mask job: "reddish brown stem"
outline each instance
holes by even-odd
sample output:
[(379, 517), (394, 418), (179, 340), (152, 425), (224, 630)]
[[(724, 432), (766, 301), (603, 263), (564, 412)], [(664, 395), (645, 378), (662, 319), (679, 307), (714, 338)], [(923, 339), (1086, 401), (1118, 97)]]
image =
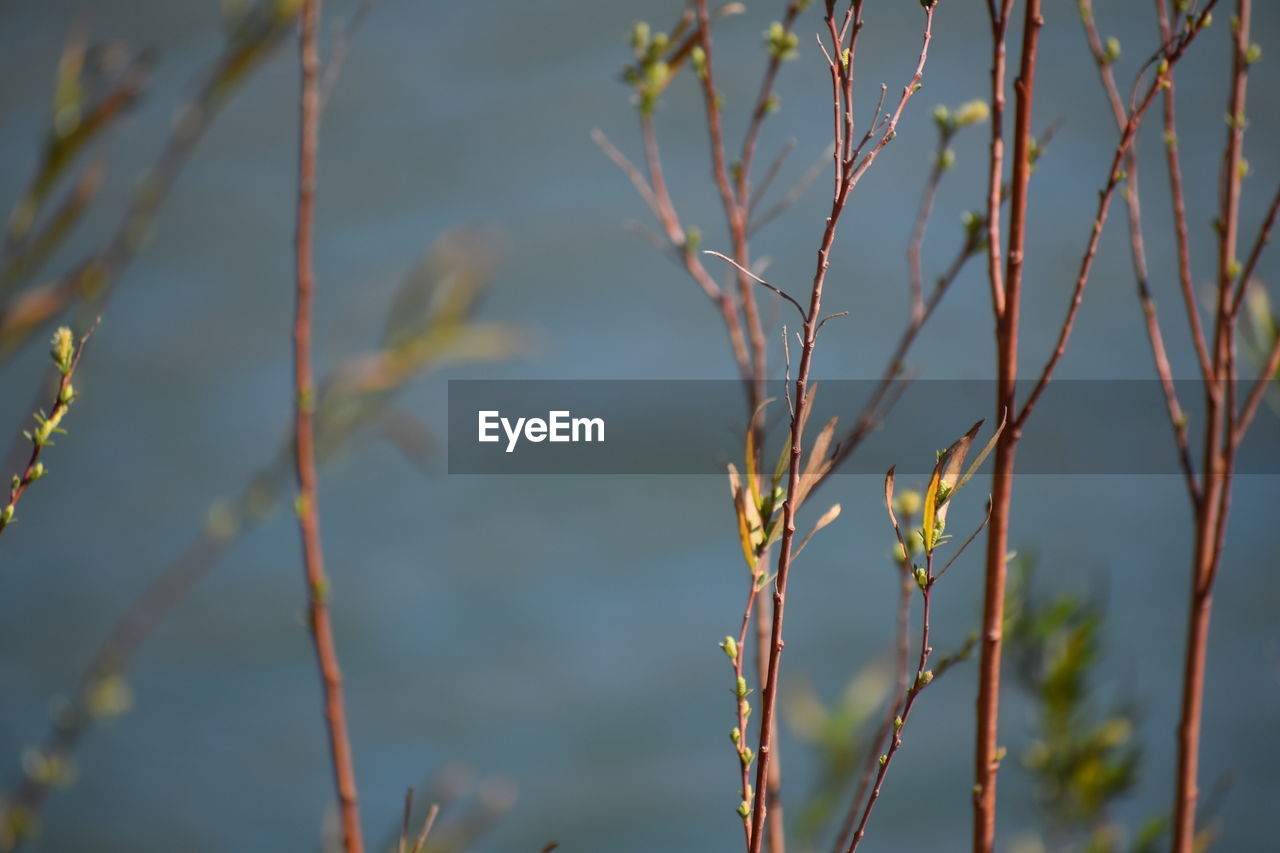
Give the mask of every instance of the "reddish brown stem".
[[(1012, 506), (1012, 478), (1020, 427), (1011, 421), (998, 437), (993, 474), (991, 519), (987, 543), (975, 750), (973, 845), (974, 853), (992, 853), (995, 835), (1000, 675), (1010, 513)], [(1016, 105), (1008, 255), (1003, 284), (992, 282), (995, 299), (997, 351), (997, 420), (1013, 419), (1016, 392), (1019, 316), (1027, 208), (1027, 194), (1030, 178), (1031, 114), (1039, 33), (1043, 24), (1039, 0), (1027, 0), (1019, 75), (1015, 85)], [(1002, 37), (1008, 26), (1004, 15), (997, 26), (996, 65), (1002, 65)], [(1000, 213), (998, 201), (989, 200), (989, 221), (995, 221)], [(993, 74), (993, 84), (1003, 88), (1002, 75)]]
[[(1190, 240), (1176, 120), (1176, 94), (1173, 74), (1169, 73), (1163, 100), (1163, 114), (1166, 160), (1170, 185), (1178, 263), (1179, 282), (1192, 339), (1202, 376), (1208, 376), (1211, 371), (1209, 352), (1195, 294), (1190, 252)], [(1170, 21), (1166, 0), (1155, 0), (1162, 44), (1171, 44), (1174, 35)]]
[[(860, 807), (865, 801), (865, 797), (879, 766), (878, 758), (882, 753), (882, 746), (892, 733), (899, 711), (899, 702), (908, 687), (910, 608), (911, 596), (918, 587), (910, 571), (908, 562), (904, 561), (900, 568), (900, 588), (897, 617), (895, 665), (894, 670), (898, 677), (896, 688), (892, 694), (885, 718), (869, 743), (861, 775), (835, 843), (834, 853), (840, 853), (848, 848), (860, 816)], [(911, 521), (909, 517), (903, 520), (904, 527), (911, 528)]]
[[(725, 150), (719, 102), (720, 96), (715, 85), (712, 36), (707, 0), (697, 0), (695, 7), (699, 43), (706, 56), (700, 77), (711, 149), (714, 180), (719, 192), (729, 229), (734, 259), (743, 269), (749, 269), (748, 226), (749, 194), (736, 194), (731, 180)], [(753, 410), (761, 402), (767, 371), (767, 344), (754, 293), (754, 284), (739, 270), (736, 274), (739, 296), (750, 347), (750, 362), (751, 390), (749, 403)], [(745, 182), (745, 164), (738, 164), (743, 173)], [(780, 848), (774, 848), (775, 853), (781, 853)]]
[[(1193, 504), (1198, 505), (1200, 497), (1189, 445), (1188, 423), (1177, 394), (1154, 298), (1150, 286), (1142, 220), (1138, 175), (1138, 161), (1131, 147), (1125, 159), (1126, 178), (1124, 191), (1130, 238), (1130, 251), (1138, 293), (1153, 359), (1178, 451), (1179, 462)], [(1094, 17), (1092, 0), (1081, 0), (1081, 16), (1087, 40), (1118, 128), (1123, 135), (1128, 123), (1128, 111), (1115, 79), (1111, 58), (1107, 55)]]
[(1196, 515), (1196, 538), (1187, 629), (1180, 714), (1177, 737), (1178, 751), (1171, 850), (1175, 853), (1192, 853), (1196, 845), (1196, 818), (1199, 747), (1213, 583), (1220, 567), (1229, 504), (1235, 452), (1243, 436), (1235, 407), (1234, 383), (1235, 377), (1234, 344), (1237, 318), (1232, 300), (1238, 272), (1236, 254), (1238, 241), (1248, 69), (1251, 0), (1236, 0), (1232, 50), (1233, 65), (1229, 97), (1228, 128), (1221, 175), (1215, 321), (1210, 375), (1206, 376), (1207, 419), (1204, 448), (1205, 466), (1203, 499)]
[(927, 61), (934, 6), (926, 7), (922, 47), (913, 76), (903, 90), (896, 109), (886, 121), (874, 123), (871, 132), (879, 136), (872, 148), (857, 161), (856, 150), (850, 144), (853, 128), (851, 99), (855, 40), (861, 28), (861, 1), (854, 0), (844, 24), (837, 27), (830, 2), (826, 19), (834, 58), (830, 60), (837, 142), (835, 154), (837, 182), (820, 244), (801, 341), (801, 354), (795, 381), (786, 498), (783, 508), (782, 529), (774, 591), (767, 681), (764, 686), (757, 765), (757, 776), (749, 853), (759, 853), (767, 817), (766, 788), (773, 744), (773, 724), (777, 702), (787, 587), (800, 486), (803, 442), (802, 429), (807, 413), (809, 379), (817, 331), (821, 321), (821, 300), (837, 228), (851, 192), (881, 150), (895, 135), (897, 122), (915, 90)]
[[(6, 505), (0, 509), (0, 534), (13, 521), (17, 506), (30, 485), (43, 475), (40, 459), (44, 448), (52, 443), (49, 438), (65, 415), (74, 397), (74, 391), (71, 383), (82, 354), (84, 345), (94, 328), (91, 328), (76, 344), (69, 362), (61, 364), (59, 381), (47, 416), (42, 416), (40, 425), (27, 434), (30, 438), (32, 447), (26, 464), (21, 474), (14, 476)], [(41, 435), (43, 429), (47, 434)]]
[(932, 553), (927, 553), (925, 571), (930, 579), (923, 589), (921, 644), (919, 660), (912, 683), (907, 689), (900, 711), (891, 723), (892, 736), (887, 750), (878, 762), (878, 769), (868, 798), (857, 827), (847, 849), (848, 853), (854, 853), (865, 836), (867, 824), (881, 793), (883, 784), (894, 758), (902, 746), (902, 732), (908, 721), (916, 700), (928, 682), (927, 667), (932, 649), (930, 645), (930, 609), (933, 578)]
[(994, 0), (988, 0), (993, 42), (991, 77), (991, 134), (988, 182), (987, 215), (986, 220), (988, 269), (994, 313), (998, 320), (1004, 309), (1004, 289), (1002, 265), (1001, 215), (1003, 190), (1004, 128), (1006, 73), (1006, 50), (1008, 22), (1012, 12), (1013, 0), (1003, 0), (998, 11)]
[(313, 233), (319, 110), (317, 33), (320, 0), (304, 0), (300, 21), (299, 44), (301, 76), (296, 248), (296, 293), (294, 326), (295, 458), (298, 489), (297, 510), (309, 600), (309, 622), (316, 656), (322, 678), (333, 776), (339, 802), (344, 849), (348, 853), (363, 853), (356, 783), (346, 720), (341, 676), (327, 601), (327, 588), (318, 518), (313, 416), (315, 392), (311, 361), (312, 311), (314, 288)]

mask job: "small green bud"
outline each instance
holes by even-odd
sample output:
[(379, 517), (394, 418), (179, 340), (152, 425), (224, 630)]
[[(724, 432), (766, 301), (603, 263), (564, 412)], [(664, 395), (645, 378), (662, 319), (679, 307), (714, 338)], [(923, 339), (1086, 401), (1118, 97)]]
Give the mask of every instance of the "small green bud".
[(953, 167), (955, 163), (956, 155), (952, 149), (947, 148), (938, 156), (937, 166), (939, 170), (946, 171)]
[(691, 50), (690, 55), (694, 72), (698, 79), (702, 80), (706, 78), (707, 68), (707, 60), (705, 51), (701, 45), (695, 45)]
[(973, 211), (966, 211), (962, 214), (961, 221), (968, 239), (973, 241), (985, 225), (985, 217), (980, 213)]
[(696, 252), (702, 240), (702, 233), (699, 227), (695, 226), (690, 226), (686, 229), (684, 250), (688, 254), (692, 254)]
[(952, 117), (957, 128), (983, 123), (989, 118), (990, 110), (988, 105), (984, 100), (974, 99), (959, 106)]
[(736, 679), (735, 694), (740, 700), (745, 698), (749, 692), (746, 679), (740, 676)]
[(740, 751), (740, 759), (743, 766), (749, 766), (754, 758), (754, 753), (748, 746)]
[(737, 808), (737, 812), (745, 821), (750, 815), (752, 810), (750, 803), (745, 800), (743, 800)]
[(951, 119), (949, 109), (944, 105), (938, 105), (933, 109), (932, 117), (935, 124), (939, 129), (945, 132), (951, 130)]
[(669, 67), (667, 63), (663, 61), (656, 61), (646, 66), (646, 82), (652, 89), (659, 89), (667, 82), (669, 75)]
[(98, 680), (93, 684), (87, 695), (87, 703), (91, 714), (94, 718), (101, 719), (119, 716), (130, 710), (133, 704), (133, 695), (126, 681), (118, 674), (112, 674)]
[(71, 370), (74, 351), (74, 340), (70, 328), (64, 326), (58, 328), (52, 336), (50, 354), (55, 364), (63, 375), (68, 374)]
[(1244, 60), (1246, 64), (1253, 64), (1259, 61), (1262, 55), (1262, 50), (1260, 44), (1252, 43), (1246, 50), (1244, 56)]
[(14, 505), (10, 503), (0, 510), (0, 525), (7, 525), (14, 518), (15, 509)]
[(878, 759), (879, 766), (884, 766), (887, 762), (888, 758), (887, 754), (881, 754)]
[(894, 501), (895, 505), (895, 511), (899, 514), (906, 516), (912, 516), (918, 513), (922, 506), (923, 500), (920, 492), (912, 489), (907, 489), (899, 493)]
[(934, 675), (932, 670), (926, 670), (918, 674), (917, 681), (917, 688), (920, 688), (929, 684), (933, 679)]
[(630, 44), (637, 58), (643, 57), (650, 43), (650, 27), (647, 22), (641, 21), (635, 24), (630, 35)]
[(37, 462), (33, 467), (29, 476), (29, 482), (34, 482), (45, 476), (47, 472), (43, 462)]
[(798, 37), (795, 33), (787, 31), (781, 22), (775, 21), (764, 34), (769, 54), (775, 61), (784, 62), (795, 58), (799, 41)]
[(738, 646), (736, 640), (731, 636), (726, 636), (723, 642), (719, 645), (731, 661), (736, 661), (738, 658)]
[(1112, 36), (1106, 39), (1102, 60), (1105, 65), (1113, 63), (1120, 58), (1121, 52), (1121, 43), (1116, 37)]
[(730, 733), (731, 742), (736, 746), (741, 743), (741, 729), (735, 726)]
[(917, 567), (914, 572), (914, 578), (921, 591), (927, 588), (930, 580), (927, 571), (923, 568)]
[(895, 718), (893, 726), (895, 734), (901, 732), (904, 725), (903, 719), (900, 716)]

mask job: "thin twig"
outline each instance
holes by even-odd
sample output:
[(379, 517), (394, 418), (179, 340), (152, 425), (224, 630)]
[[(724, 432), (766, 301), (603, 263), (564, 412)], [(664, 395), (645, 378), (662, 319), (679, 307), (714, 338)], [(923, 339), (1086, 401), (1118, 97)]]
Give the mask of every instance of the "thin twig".
[(780, 200), (771, 206), (749, 223), (748, 234), (753, 235), (793, 206), (823, 172), (834, 153), (834, 145), (829, 145), (791, 187)]
[(802, 321), (806, 318), (806, 312), (803, 306), (796, 300), (784, 291), (776, 287), (743, 267), (731, 258), (721, 253), (710, 250), (704, 250), (704, 254), (708, 254), (725, 261), (737, 269), (739, 273), (746, 276), (780, 296), (795, 307), (799, 313)]
[[(1192, 340), (1202, 377), (1207, 378), (1211, 372), (1211, 363), (1194, 288), (1187, 209), (1177, 130), (1175, 77), (1171, 69), (1167, 77), (1168, 84), (1163, 93), (1163, 124), (1166, 158), (1175, 228), (1179, 282)], [(1162, 44), (1170, 44), (1174, 37), (1165, 0), (1155, 0)]]
[(84, 299), (91, 317), (101, 313), (126, 268), (140, 252), (163, 203), (210, 123), (235, 89), (292, 28), (294, 12), (287, 16), (265, 16), (255, 22), (255, 29), (232, 42), (201, 76), (196, 92), (175, 109), (171, 129), (160, 156), (141, 179), (129, 205), (109, 243), (94, 251), (59, 278), (24, 289), (0, 307), (0, 361), (17, 349), (28, 337), (78, 298)]
[(371, 11), (376, 0), (360, 0), (358, 6), (337, 33), (332, 44), (328, 61), (324, 65), (320, 87), (320, 107), (322, 112), (327, 106), (333, 90), (340, 76), (354, 39), (359, 29)]
[[(1200, 503), (1199, 489), (1190, 452), (1188, 422), (1177, 393), (1153, 294), (1150, 287), (1143, 228), (1138, 176), (1138, 161), (1131, 146), (1125, 158), (1126, 177), (1124, 194), (1129, 228), (1131, 258), (1134, 268), (1135, 279), (1155, 368), (1177, 447), (1180, 466), (1194, 504)], [(1112, 67), (1112, 57), (1108, 56), (1097, 27), (1091, 0), (1081, 0), (1080, 10), (1087, 41), (1119, 131), (1123, 132), (1127, 123), (1129, 110), (1119, 93)]]
[(887, 751), (878, 759), (878, 769), (862, 814), (848, 847), (848, 853), (854, 853), (865, 836), (867, 824), (880, 796), (883, 784), (894, 758), (903, 745), (902, 733), (909, 719), (916, 700), (925, 687), (932, 681), (932, 674), (927, 668), (932, 649), (930, 645), (930, 619), (932, 586), (935, 580), (932, 567), (933, 556), (931, 550), (925, 554), (925, 572), (928, 580), (922, 588), (922, 605), (920, 655), (913, 679), (901, 701), (900, 709), (891, 725), (892, 733)]
[[(838, 225), (852, 189), (893, 135), (897, 120), (916, 89), (927, 59), (934, 9), (933, 4), (925, 7), (922, 46), (914, 73), (875, 147), (854, 167), (853, 149), (848, 146), (853, 133), (852, 90), (856, 39), (861, 27), (861, 0), (854, 0), (844, 23), (837, 29), (833, 4), (828, 3), (826, 19), (832, 52), (840, 55), (840, 61), (830, 63), (833, 97), (833, 120), (836, 131), (836, 162), (837, 182), (819, 249), (802, 341), (802, 349), (795, 382), (795, 413), (792, 419), (786, 498), (783, 508), (782, 530), (774, 588), (768, 672), (764, 687), (757, 766), (757, 782), (753, 809), (750, 853), (759, 853), (767, 815), (767, 806), (763, 788), (768, 777), (773, 741), (773, 722), (778, 694), (788, 576), (791, 564), (797, 505), (801, 492), (802, 436), (809, 399), (809, 379), (825, 280)], [(848, 32), (847, 44), (842, 38)]]
[[(440, 809), (439, 804), (432, 804), (429, 808), (421, 829), (416, 839), (411, 853), (422, 853), (438, 816)], [(555, 845), (551, 845), (553, 850)]]
[(76, 342), (72, 340), (70, 329), (64, 328), (54, 334), (52, 354), (60, 376), (52, 404), (47, 415), (37, 415), (37, 425), (24, 435), (32, 445), (28, 460), (21, 474), (13, 476), (7, 502), (0, 512), (0, 534), (14, 521), (17, 506), (30, 485), (45, 475), (45, 469), (40, 460), (44, 448), (52, 444), (51, 438), (54, 433), (63, 432), (59, 426), (76, 396), (72, 382), (87, 340), (96, 327), (96, 323)]
[(1254, 275), (1264, 249), (1270, 241), (1273, 229), (1280, 211), (1280, 188), (1277, 188), (1246, 263), (1238, 278), (1235, 294), (1230, 309), (1232, 317), (1237, 316), (1243, 303), (1246, 292)]
[(323, 684), (333, 776), (340, 807), (344, 849), (349, 853), (364, 853), (358, 806), (358, 796), (346, 719), (341, 676), (327, 601), (328, 584), (324, 569), (317, 503), (314, 421), (315, 391), (311, 360), (312, 321), (315, 280), (313, 265), (314, 208), (319, 112), (319, 56), (317, 37), (320, 0), (304, 0), (300, 17), (299, 50), (301, 72), (296, 251), (296, 293), (294, 327), (295, 467), (298, 487), (297, 512), (307, 584), (311, 633)]
[[(1190, 28), (1176, 43), (1165, 58), (1166, 66), (1156, 74), (1146, 93), (1131, 111), (1112, 157), (1108, 179), (1099, 197), (1098, 206), (1065, 319), (1062, 324), (1053, 350), (1025, 403), (1014, 421), (1015, 433), (1020, 430), (1048, 383), (1065, 352), (1091, 271), (1111, 201), (1116, 189), (1124, 178), (1123, 163), (1136, 137), (1143, 118), (1158, 92), (1163, 89), (1163, 81), (1203, 28), (1202, 24)], [(1218, 1), (1211, 0), (1197, 19), (1202, 22)]]
[[(1211, 373), (1206, 374), (1206, 422), (1204, 452), (1203, 496), (1196, 513), (1196, 531), (1177, 740), (1177, 760), (1171, 850), (1175, 853), (1192, 853), (1196, 846), (1196, 815), (1200, 741), (1213, 584), (1221, 564), (1236, 452), (1243, 436), (1235, 399), (1235, 340), (1238, 318), (1233, 309), (1233, 290), (1238, 272), (1236, 258), (1243, 177), (1243, 158), (1252, 0), (1236, 0), (1232, 30), (1232, 73), (1228, 101), (1228, 129), (1220, 178), (1215, 318), (1211, 355)], [(1203, 14), (1197, 19), (1200, 26), (1206, 21)]]

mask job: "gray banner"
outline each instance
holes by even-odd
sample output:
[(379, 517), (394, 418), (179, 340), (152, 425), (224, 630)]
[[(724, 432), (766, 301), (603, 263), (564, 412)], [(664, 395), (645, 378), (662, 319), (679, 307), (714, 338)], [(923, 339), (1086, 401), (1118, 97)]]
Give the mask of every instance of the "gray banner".
[[(448, 462), (450, 474), (721, 474), (729, 462), (741, 463), (746, 409), (743, 385), (736, 381), (649, 380), (589, 381), (526, 380), (466, 381), (449, 381)], [(1050, 383), (1036, 407), (1018, 452), (1017, 471), (1024, 474), (1167, 475), (1181, 473), (1160, 384), (1142, 380), (1061, 380)], [(985, 443), (993, 428), (994, 382), (919, 380), (894, 385), (886, 396), (898, 400), (838, 471), (844, 474), (881, 475), (894, 464), (902, 475), (924, 476), (931, 470), (935, 451), (946, 447), (979, 419), (987, 419), (977, 443)], [(808, 443), (829, 418), (839, 415), (838, 437), (848, 436), (880, 383), (873, 381), (821, 380), (809, 426)], [(1280, 417), (1265, 402), (1239, 454), (1237, 474), (1280, 474)], [(764, 412), (770, 466), (782, 446), (789, 418), (783, 382), (771, 382), (767, 395), (775, 399)], [(1205, 399), (1203, 382), (1181, 380), (1176, 387), (1190, 424), (1192, 456), (1198, 457)], [(1236, 399), (1243, 400), (1251, 386), (1241, 382)], [(1019, 400), (1025, 399), (1032, 383), (1020, 386)]]

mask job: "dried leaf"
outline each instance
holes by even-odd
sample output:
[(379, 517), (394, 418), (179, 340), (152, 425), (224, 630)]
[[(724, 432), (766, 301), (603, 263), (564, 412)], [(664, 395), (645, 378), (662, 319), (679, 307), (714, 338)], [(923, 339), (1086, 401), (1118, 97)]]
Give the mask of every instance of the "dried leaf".
[(1007, 415), (973, 462), (952, 490), (953, 494), (966, 484), (973, 476), (980, 467), (995, 446), (1007, 423)]
[(812, 530), (807, 534), (796, 550), (793, 555), (793, 559), (798, 557), (813, 536), (818, 532), (833, 522), (841, 513), (841, 504), (834, 504), (831, 508), (819, 518)]

